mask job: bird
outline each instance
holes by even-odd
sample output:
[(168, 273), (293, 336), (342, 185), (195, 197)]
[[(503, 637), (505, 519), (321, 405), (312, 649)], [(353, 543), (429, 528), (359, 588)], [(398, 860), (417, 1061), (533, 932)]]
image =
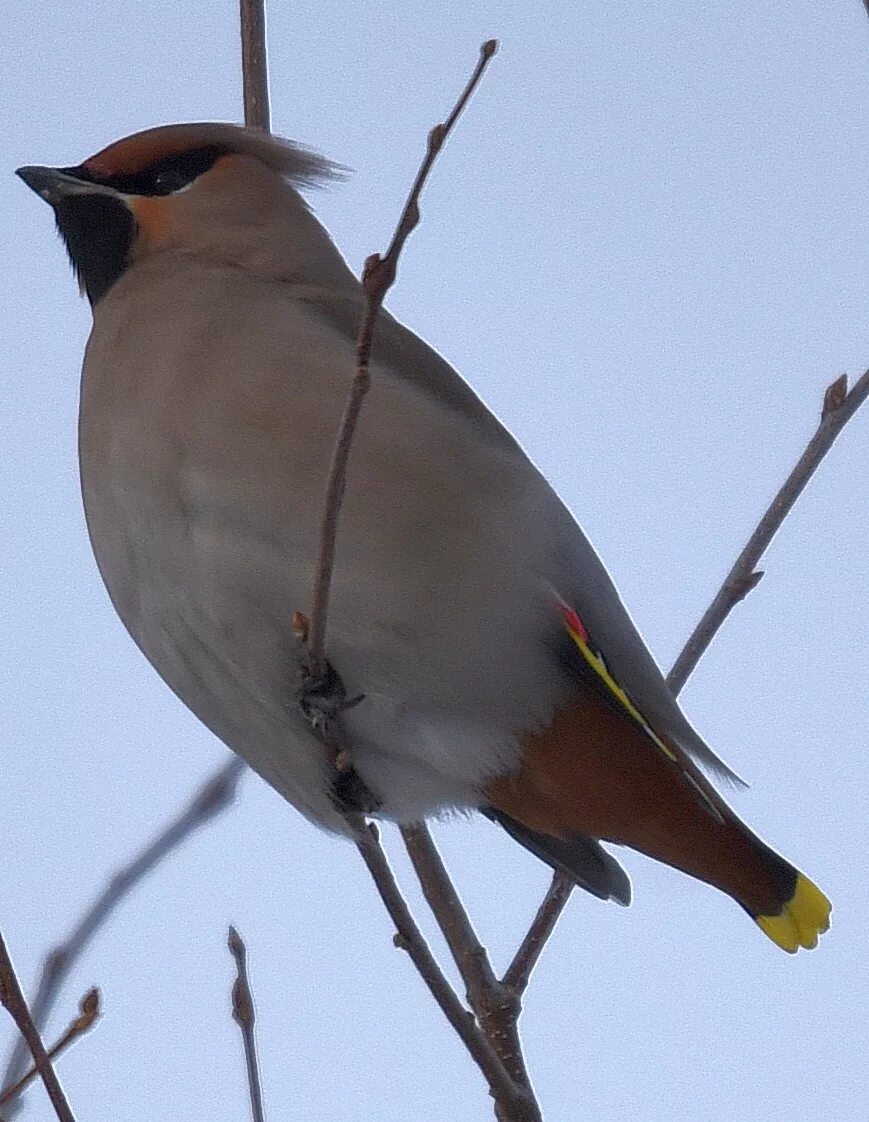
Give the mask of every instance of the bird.
[[(611, 848), (629, 847), (725, 892), (784, 952), (811, 949), (829, 925), (831, 903), (818, 887), (744, 825), (711, 780), (737, 780), (685, 717), (598, 555), (573, 516), (517, 441), (438, 351), (382, 309), (376, 324), (369, 391), (352, 446), (330, 593), (327, 674), (312, 681), (296, 615), (310, 600), (317, 564), (325, 480), (348, 389), (363, 301), (362, 287), (308, 202), (308, 190), (340, 177), (342, 168), (307, 148), (250, 127), (217, 122), (161, 125), (118, 140), (73, 167), (22, 166), (16, 174), (50, 206), (93, 320), (82, 366), (79, 430), (81, 488), (91, 545), (109, 597), (130, 635), (164, 681), (207, 727), (307, 818), (329, 832), (351, 836), (360, 812), (407, 825), (451, 813), (482, 812), (528, 850), (596, 897), (628, 905), (632, 886)], [(318, 690), (340, 716), (344, 763), (336, 768), (311, 717)]]

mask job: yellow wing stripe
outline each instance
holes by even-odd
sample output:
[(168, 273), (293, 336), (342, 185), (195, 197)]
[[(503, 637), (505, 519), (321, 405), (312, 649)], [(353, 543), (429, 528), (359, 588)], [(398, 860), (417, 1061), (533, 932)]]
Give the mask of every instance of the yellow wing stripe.
[(678, 762), (678, 757), (661, 739), (654, 731), (626, 692), (612, 675), (602, 655), (591, 646), (589, 634), (577, 613), (566, 605), (560, 605), (566, 629), (588, 665), (625, 710), (643, 730), (658, 749), (662, 752), (673, 762)]

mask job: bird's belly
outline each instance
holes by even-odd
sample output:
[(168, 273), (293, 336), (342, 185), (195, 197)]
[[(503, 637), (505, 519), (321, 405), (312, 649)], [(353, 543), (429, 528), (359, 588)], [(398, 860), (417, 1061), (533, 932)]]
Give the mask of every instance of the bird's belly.
[[(277, 529), (262, 516), (254, 494), (212, 502), (202, 478), (179, 488), (177, 479), (114, 471), (92, 478), (82, 470), (88, 520), (99, 566), (119, 615), (146, 656), (184, 703), (213, 731), (298, 808), (324, 826), (342, 828), (329, 795), (332, 780), (321, 745), (303, 722), (295, 701), (302, 652), (291, 628), (294, 611), (309, 612), (319, 537), (319, 505), (303, 492), (287, 497), (286, 517)], [(487, 780), (517, 767), (522, 733), (548, 720), (554, 704), (541, 662), (549, 656), (529, 638), (528, 606), (517, 599), (513, 626), (487, 626), (487, 602), (495, 618), (510, 581), (493, 580), (491, 558), (433, 532), (410, 548), (400, 519), (375, 531), (350, 490), (340, 526), (339, 551), (330, 604), (326, 652), (350, 693), (366, 696), (344, 719), (356, 770), (382, 804), (384, 816), (410, 821), (445, 808), (476, 805)]]

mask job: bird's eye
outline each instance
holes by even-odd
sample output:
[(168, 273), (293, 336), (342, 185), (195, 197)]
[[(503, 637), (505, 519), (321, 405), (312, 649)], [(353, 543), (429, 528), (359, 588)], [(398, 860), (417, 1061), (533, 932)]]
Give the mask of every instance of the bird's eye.
[(154, 176), (153, 182), (154, 190), (160, 194), (169, 194), (185, 186), (187, 181), (180, 171), (176, 169), (163, 169)]
[(159, 161), (131, 175), (114, 176), (111, 184), (121, 190), (147, 196), (166, 196), (188, 187), (201, 175), (209, 170), (223, 151), (213, 146), (200, 148), (166, 157)]

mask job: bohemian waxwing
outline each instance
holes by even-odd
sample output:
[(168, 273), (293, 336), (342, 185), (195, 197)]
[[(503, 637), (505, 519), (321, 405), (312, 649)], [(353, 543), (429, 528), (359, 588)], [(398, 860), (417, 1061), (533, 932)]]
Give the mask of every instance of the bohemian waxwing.
[(353, 446), (330, 603), (328, 657), (349, 692), (365, 698), (342, 715), (357, 786), (342, 784), (299, 704), (303, 654), (291, 617), (309, 604), (318, 549), (324, 484), (350, 377), (361, 304), (359, 284), (298, 191), (334, 176), (335, 166), (303, 148), (236, 125), (201, 123), (154, 128), (119, 141), (71, 169), (21, 168), (18, 175), (50, 204), (94, 318), (83, 366), (80, 423), (81, 479), (91, 543), (111, 600), (133, 638), (164, 680), (210, 729), (311, 820), (332, 831), (348, 832), (346, 814), (361, 791), (381, 816), (407, 824), (452, 808), (476, 808), (503, 825), (514, 838), (598, 897), (629, 903), (629, 879), (599, 840), (627, 845), (711, 884), (734, 898), (777, 945), (790, 952), (813, 947), (829, 922), (830, 903), (814, 884), (760, 841), (733, 813), (697, 766), (730, 775), (684, 717), (596, 554), (576, 522), (513, 438), (438, 353), (384, 312), (376, 330), (371, 387)]

